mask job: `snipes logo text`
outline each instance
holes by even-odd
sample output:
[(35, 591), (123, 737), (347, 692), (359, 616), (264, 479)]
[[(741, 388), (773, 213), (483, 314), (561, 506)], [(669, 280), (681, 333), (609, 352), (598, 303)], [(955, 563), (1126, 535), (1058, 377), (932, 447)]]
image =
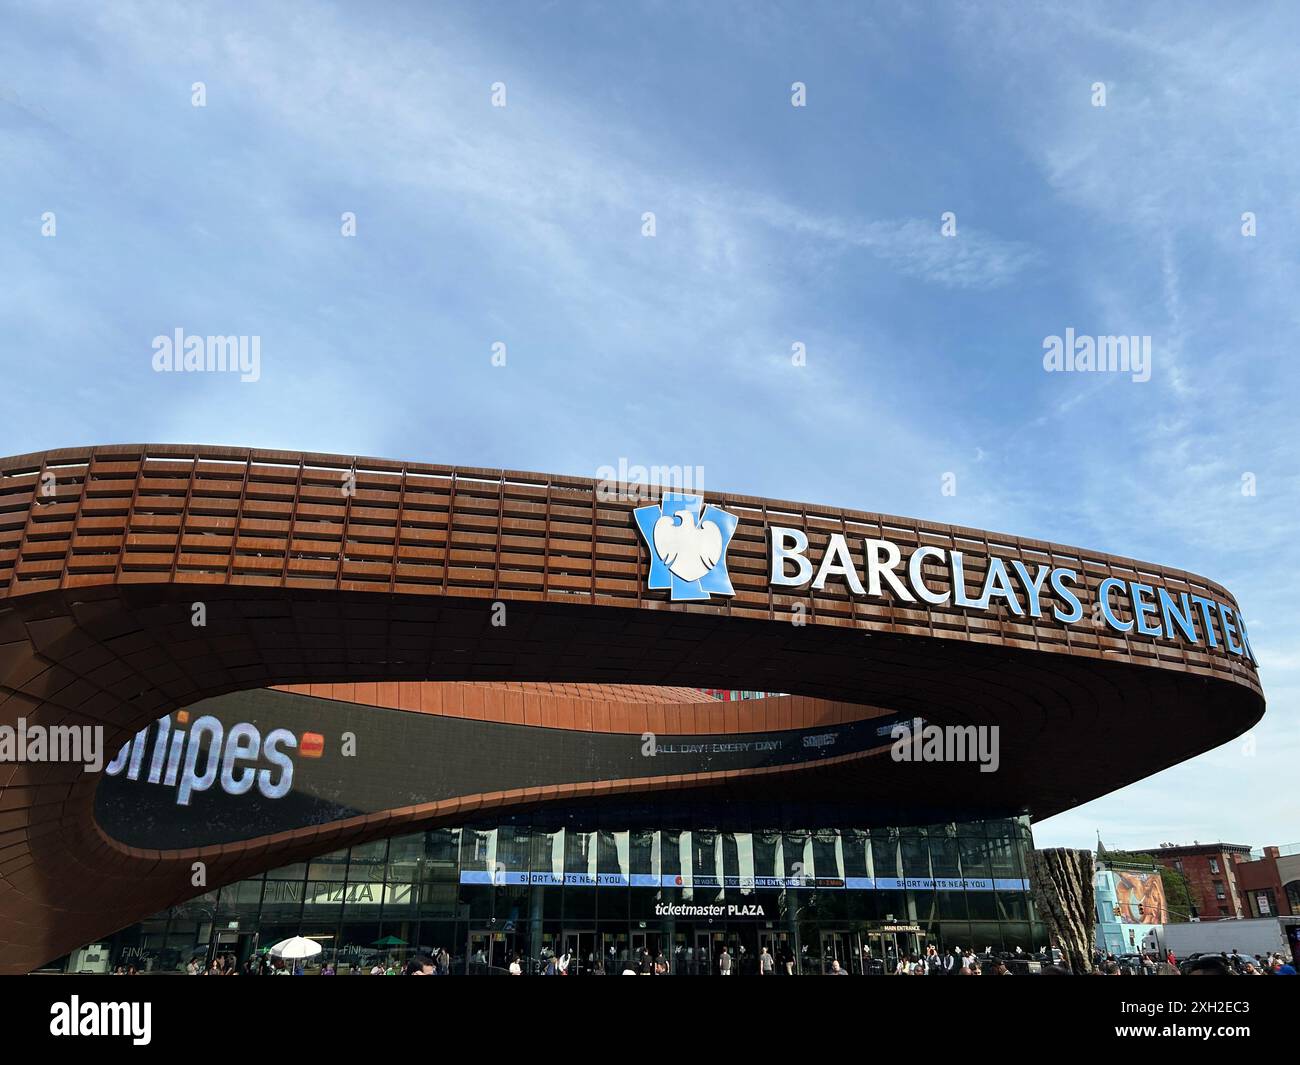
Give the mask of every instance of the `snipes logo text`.
[(129, 744), (125, 745), (104, 771), (111, 777), (123, 773), (131, 781), (140, 781), (147, 753), (151, 750), (145, 782), (176, 788), (176, 804), (188, 806), (194, 793), (204, 792), (218, 782), (223, 793), (234, 796), (246, 794), (255, 787), (265, 799), (279, 799), (290, 793), (295, 765), (289, 753), (297, 749), (302, 758), (320, 758), (323, 752), (324, 738), (319, 733), (303, 732), (301, 742), (289, 729), (275, 728), (264, 737), (252, 723), (237, 723), (227, 730), (220, 720), (210, 715), (199, 716), (186, 732), (183, 726), (189, 723), (187, 711), (179, 711), (175, 722), (168, 716), (140, 731)]

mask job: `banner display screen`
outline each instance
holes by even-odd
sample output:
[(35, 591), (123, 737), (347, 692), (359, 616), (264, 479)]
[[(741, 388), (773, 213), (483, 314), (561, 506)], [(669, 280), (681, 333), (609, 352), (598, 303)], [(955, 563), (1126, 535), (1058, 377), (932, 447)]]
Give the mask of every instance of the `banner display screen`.
[(890, 747), (896, 716), (802, 730), (711, 736), (658, 736), (648, 741), (640, 735), (546, 729), (378, 708), (259, 688), (210, 699), (174, 713), (144, 729), (110, 759), (96, 795), (96, 819), (111, 837), (130, 846), (172, 850), (244, 840), (377, 812), (501, 790), (597, 780), (611, 780), (789, 765)]

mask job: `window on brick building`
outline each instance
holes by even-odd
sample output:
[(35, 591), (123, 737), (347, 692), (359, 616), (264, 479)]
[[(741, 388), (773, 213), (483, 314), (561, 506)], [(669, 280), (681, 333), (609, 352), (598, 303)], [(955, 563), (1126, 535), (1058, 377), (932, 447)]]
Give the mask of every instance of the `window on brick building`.
[(1210, 858), (1209, 861), (1210, 870), (1212, 874), (1219, 874), (1221, 870), (1217, 858)]
[(1222, 900), (1226, 898), (1225, 887), (1223, 881), (1215, 880), (1213, 884), (1216, 896), (1217, 899)]

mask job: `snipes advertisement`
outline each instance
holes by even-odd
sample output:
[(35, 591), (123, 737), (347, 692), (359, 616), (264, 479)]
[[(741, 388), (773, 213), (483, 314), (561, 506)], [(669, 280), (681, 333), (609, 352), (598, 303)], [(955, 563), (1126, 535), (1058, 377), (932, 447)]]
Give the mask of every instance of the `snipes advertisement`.
[(741, 770), (803, 763), (889, 747), (897, 715), (811, 729), (740, 734), (658, 736), (651, 757), (640, 734), (600, 733), (544, 728), (393, 710), (260, 688), (209, 699), (151, 724), (120, 749), (107, 765), (96, 795), (96, 820), (110, 836), (127, 845), (168, 850), (239, 841), (378, 812), (507, 789), (698, 772)]

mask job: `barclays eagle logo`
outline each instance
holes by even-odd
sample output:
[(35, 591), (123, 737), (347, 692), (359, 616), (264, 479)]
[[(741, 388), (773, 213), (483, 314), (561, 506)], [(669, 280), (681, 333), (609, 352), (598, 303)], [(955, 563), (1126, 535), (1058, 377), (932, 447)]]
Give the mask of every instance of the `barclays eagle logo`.
[(704, 507), (702, 496), (666, 492), (658, 505), (637, 508), (634, 512), (637, 525), (650, 551), (651, 565), (647, 586), (651, 590), (670, 590), (670, 600), (708, 600), (712, 594), (731, 596), (735, 593), (726, 569), (725, 553), (738, 524), (739, 517), (712, 505)]

